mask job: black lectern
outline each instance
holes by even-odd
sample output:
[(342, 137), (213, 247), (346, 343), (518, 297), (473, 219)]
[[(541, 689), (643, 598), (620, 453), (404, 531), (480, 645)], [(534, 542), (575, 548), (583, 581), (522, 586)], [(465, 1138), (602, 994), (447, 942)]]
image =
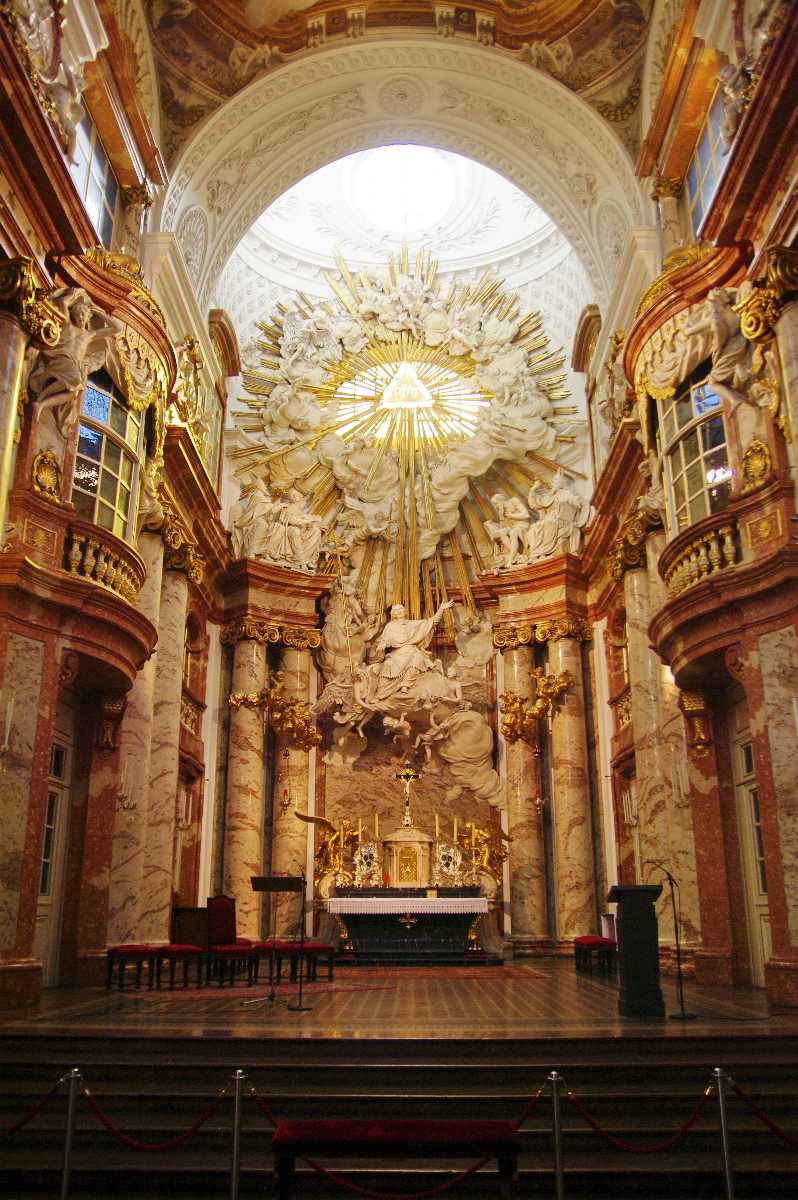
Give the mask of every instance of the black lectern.
[[(298, 986), (298, 996), (296, 1004), (286, 1004), (287, 1008), (292, 1011), (309, 1011), (311, 1006), (304, 1006), (302, 1002), (305, 929), (305, 889), (306, 883), (304, 874), (297, 876), (280, 875), (268, 876), (251, 876), (251, 885), (254, 892), (261, 893), (295, 892), (301, 894), (299, 953), (297, 966)], [(273, 988), (268, 998), (274, 1000)]]
[(621, 1016), (659, 1020), (665, 1018), (665, 1008), (660, 986), (657, 919), (654, 904), (662, 892), (662, 885), (615, 885), (610, 889), (607, 900), (618, 904), (616, 923), (618, 946), (619, 988), (619, 1012)]

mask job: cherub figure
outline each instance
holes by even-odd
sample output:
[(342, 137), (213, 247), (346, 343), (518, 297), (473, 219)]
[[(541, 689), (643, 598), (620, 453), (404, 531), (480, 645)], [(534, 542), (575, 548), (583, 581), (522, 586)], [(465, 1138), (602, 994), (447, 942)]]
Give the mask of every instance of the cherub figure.
[(323, 875), (330, 873), (338, 873), (342, 871), (344, 858), (351, 855), (358, 841), (358, 833), (345, 818), (337, 829), (327, 818), (295, 812), (295, 816), (306, 823), (315, 825), (322, 835), (314, 856), (316, 880), (320, 879)]

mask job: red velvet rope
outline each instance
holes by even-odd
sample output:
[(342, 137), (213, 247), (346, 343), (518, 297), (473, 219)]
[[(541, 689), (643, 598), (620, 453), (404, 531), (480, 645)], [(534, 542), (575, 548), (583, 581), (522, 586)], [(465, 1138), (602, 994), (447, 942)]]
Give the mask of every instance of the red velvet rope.
[(250, 1094), (257, 1106), (262, 1112), (273, 1127), (276, 1128), (279, 1123), (278, 1119), (273, 1114), (268, 1108), (260, 1096), (256, 1093), (254, 1089), (250, 1089)]
[(157, 1152), (172, 1149), (184, 1143), (205, 1124), (214, 1113), (227, 1092), (227, 1088), (223, 1089), (215, 1099), (210, 1108), (195, 1121), (193, 1125), (183, 1133), (160, 1143), (146, 1143), (124, 1133), (100, 1108), (88, 1089), (84, 1087), (84, 1094), (91, 1109), (108, 1131), (122, 1143), (132, 1149), (149, 1152)]
[(545, 1089), (545, 1084), (534, 1095), (523, 1111), (515, 1127), (518, 1132), (524, 1123), (536, 1108), (539, 1100)]
[(374, 1200), (420, 1200), (441, 1195), (457, 1184), (469, 1178), (479, 1170), (488, 1162), (490, 1158), (484, 1158), (463, 1171), (432, 1188), (411, 1193), (385, 1193), (362, 1187), (330, 1171), (314, 1161), (307, 1159), (302, 1160), (320, 1175), (341, 1187), (355, 1194)]
[(64, 1079), (60, 1079), (42, 1099), (31, 1109), (9, 1128), (4, 1130), (0, 1130), (0, 1137), (8, 1137), (17, 1133), (29, 1123), (43, 1110), (46, 1105), (55, 1095), (58, 1091)]
[(736, 1083), (732, 1083), (732, 1090), (737, 1097), (742, 1100), (764, 1125), (787, 1145), (793, 1148), (798, 1148), (798, 1138), (779, 1128), (773, 1121), (756, 1103), (746, 1096)]
[(698, 1102), (692, 1113), (685, 1123), (672, 1135), (660, 1142), (652, 1145), (634, 1146), (606, 1132), (573, 1093), (567, 1091), (566, 1095), (589, 1126), (615, 1148), (634, 1154), (650, 1154), (664, 1151), (670, 1149), (682, 1141), (694, 1124), (708, 1102), (711, 1089), (707, 1090)]

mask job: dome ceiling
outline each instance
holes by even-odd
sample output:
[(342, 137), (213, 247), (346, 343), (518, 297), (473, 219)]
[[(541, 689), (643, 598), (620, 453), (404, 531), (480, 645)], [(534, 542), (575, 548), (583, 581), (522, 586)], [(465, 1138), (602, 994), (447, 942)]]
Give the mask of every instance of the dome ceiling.
[(639, 137), (640, 86), (651, 5), (650, 0), (539, 0), (534, 4), (521, 0), (442, 6), (427, 0), (390, 0), (353, 7), (349, 0), (328, 0), (310, 5), (292, 0), (203, 0), (149, 0), (147, 9), (156, 54), (163, 112), (164, 151), (171, 162), (198, 123), (256, 78), (279, 69), (281, 64), (338, 39), (368, 39), (371, 32), (382, 34), (393, 27), (405, 34), (440, 36), (495, 46), (497, 55), (509, 56), (547, 73), (584, 97), (608, 122), (634, 155)]

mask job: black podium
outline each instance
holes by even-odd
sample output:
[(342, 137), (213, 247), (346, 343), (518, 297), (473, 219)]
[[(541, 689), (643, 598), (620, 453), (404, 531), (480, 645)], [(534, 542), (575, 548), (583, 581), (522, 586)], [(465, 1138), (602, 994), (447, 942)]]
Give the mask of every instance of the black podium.
[(618, 945), (619, 995), (619, 1012), (621, 1016), (643, 1019), (661, 1020), (665, 1018), (665, 1007), (660, 985), (657, 919), (654, 904), (662, 892), (662, 885), (615, 885), (610, 889), (607, 900), (617, 904), (616, 926)]

